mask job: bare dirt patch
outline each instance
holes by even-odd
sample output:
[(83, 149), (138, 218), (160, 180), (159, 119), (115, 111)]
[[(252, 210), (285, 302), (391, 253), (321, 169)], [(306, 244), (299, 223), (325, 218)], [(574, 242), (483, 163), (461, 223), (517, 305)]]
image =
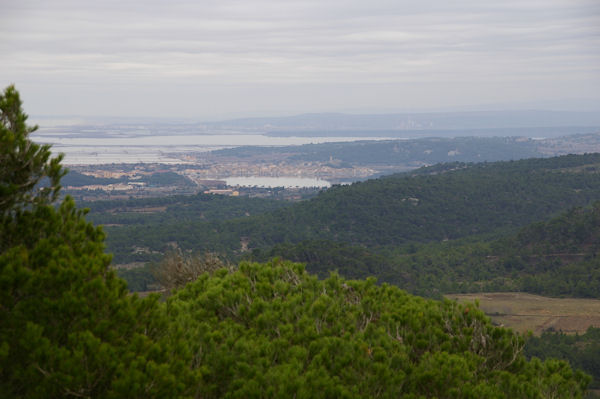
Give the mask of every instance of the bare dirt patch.
[(480, 308), (497, 324), (508, 327), (520, 332), (532, 331), (536, 336), (547, 330), (552, 329), (569, 333), (584, 333), (589, 326), (600, 327), (600, 300), (592, 299), (566, 298), (552, 298), (517, 292), (500, 292), (496, 293), (460, 294), (450, 294), (445, 297), (462, 302), (470, 302), (479, 301)]

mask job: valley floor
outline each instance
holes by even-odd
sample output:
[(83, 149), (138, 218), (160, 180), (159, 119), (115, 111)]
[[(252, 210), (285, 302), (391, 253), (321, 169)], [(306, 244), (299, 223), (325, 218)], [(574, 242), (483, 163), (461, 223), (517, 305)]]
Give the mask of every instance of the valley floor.
[(491, 293), (461, 294), (448, 294), (447, 298), (456, 300), (462, 303), (478, 301), (480, 307), (492, 320), (496, 324), (511, 328), (521, 333), (531, 331), (535, 335), (540, 335), (543, 331), (550, 330), (561, 331), (565, 333), (584, 333), (590, 327), (600, 327), (600, 300), (592, 299), (566, 298), (551, 298), (519, 292), (493, 292)]

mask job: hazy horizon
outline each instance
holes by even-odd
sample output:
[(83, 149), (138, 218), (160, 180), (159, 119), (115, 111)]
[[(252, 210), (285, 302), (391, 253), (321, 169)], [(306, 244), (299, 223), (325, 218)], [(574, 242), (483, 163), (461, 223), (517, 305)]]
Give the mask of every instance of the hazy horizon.
[[(201, 120), (197, 118), (170, 117), (100, 116), (68, 115), (29, 115), (29, 122), (44, 128), (75, 126), (132, 125), (154, 126), (169, 125), (192, 126), (216, 129), (239, 126), (244, 127), (264, 127), (271, 126), (270, 130), (276, 129), (278, 124), (282, 123), (290, 128), (296, 128), (303, 130), (307, 123), (318, 129), (330, 128), (334, 130), (348, 128), (374, 130), (410, 130), (483, 129), (508, 129), (570, 127), (600, 127), (600, 113), (591, 111), (516, 110), (493, 111), (487, 110), (477, 111), (459, 111), (451, 112), (433, 111), (385, 113), (359, 113), (321, 112), (275, 116), (252, 116), (215, 120)], [(404, 126), (398, 125), (398, 121), (412, 121), (422, 125)], [(451, 126), (446, 125), (451, 120)]]

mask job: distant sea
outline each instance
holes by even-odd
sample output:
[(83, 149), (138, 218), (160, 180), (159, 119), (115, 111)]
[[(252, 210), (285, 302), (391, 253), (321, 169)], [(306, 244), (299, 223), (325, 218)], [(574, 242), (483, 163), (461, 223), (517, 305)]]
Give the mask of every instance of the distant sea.
[(213, 150), (243, 146), (283, 146), (316, 143), (367, 140), (380, 140), (391, 139), (387, 137), (272, 137), (261, 134), (221, 134), (175, 135), (134, 135), (128, 134), (120, 135), (113, 133), (103, 136), (95, 135), (91, 137), (85, 134), (63, 133), (57, 129), (42, 130), (33, 134), (32, 138), (39, 143), (51, 144), (53, 153), (64, 153), (65, 157), (63, 163), (67, 165), (91, 165), (121, 163), (163, 163), (167, 164), (184, 163), (190, 163), (189, 154), (207, 152)]

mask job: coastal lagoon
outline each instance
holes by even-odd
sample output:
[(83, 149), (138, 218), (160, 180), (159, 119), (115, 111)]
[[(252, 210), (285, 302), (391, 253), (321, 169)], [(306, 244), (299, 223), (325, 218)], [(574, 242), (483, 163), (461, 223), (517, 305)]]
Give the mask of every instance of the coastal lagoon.
[(51, 144), (53, 153), (65, 153), (63, 164), (71, 165), (83, 165), (121, 163), (191, 163), (189, 155), (221, 149), (242, 146), (282, 146), (324, 143), (329, 142), (344, 142), (364, 140), (379, 140), (390, 139), (386, 137), (273, 137), (261, 134), (227, 134), (167, 135), (163, 134), (151, 135), (109, 134), (90, 137), (84, 134), (79, 137), (76, 133), (68, 134), (53, 129), (48, 131), (37, 132), (32, 136), (37, 143)]

